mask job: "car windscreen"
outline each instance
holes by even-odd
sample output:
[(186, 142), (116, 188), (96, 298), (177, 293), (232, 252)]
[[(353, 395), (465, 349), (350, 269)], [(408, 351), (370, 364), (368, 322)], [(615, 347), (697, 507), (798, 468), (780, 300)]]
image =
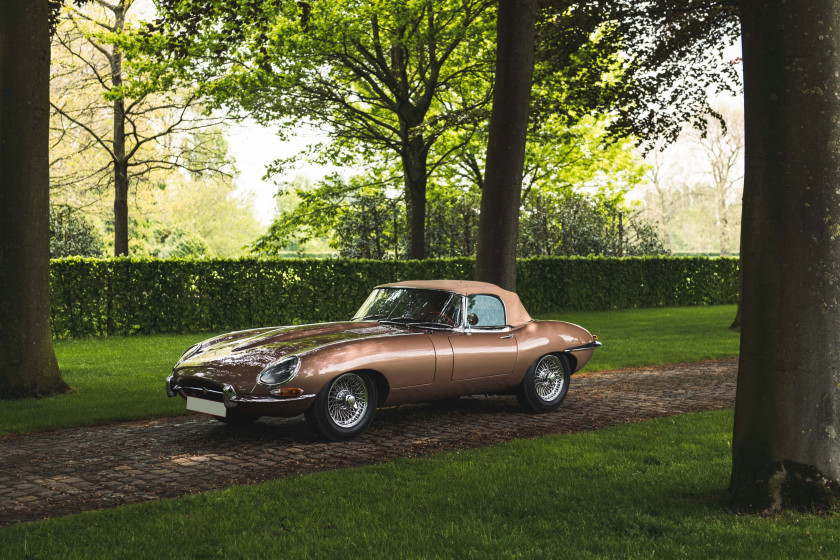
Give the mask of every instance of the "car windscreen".
[(355, 315), (353, 320), (378, 320), (382, 322), (394, 322), (410, 324), (429, 324), (447, 327), (455, 327), (461, 324), (462, 295), (451, 292), (410, 288), (377, 288), (370, 295)]

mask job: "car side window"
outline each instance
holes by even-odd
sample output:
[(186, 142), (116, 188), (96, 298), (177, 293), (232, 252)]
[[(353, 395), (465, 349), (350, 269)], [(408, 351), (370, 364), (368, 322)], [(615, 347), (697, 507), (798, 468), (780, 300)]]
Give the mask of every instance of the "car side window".
[(468, 314), (475, 314), (478, 318), (478, 322), (473, 326), (476, 328), (501, 328), (507, 325), (504, 305), (498, 297), (489, 295), (472, 295), (468, 297)]

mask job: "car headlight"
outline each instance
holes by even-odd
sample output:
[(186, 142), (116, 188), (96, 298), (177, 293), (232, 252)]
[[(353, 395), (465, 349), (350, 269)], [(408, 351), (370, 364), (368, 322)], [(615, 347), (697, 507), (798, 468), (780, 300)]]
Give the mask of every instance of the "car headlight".
[(273, 364), (262, 370), (257, 379), (258, 383), (265, 385), (277, 385), (285, 383), (293, 379), (297, 374), (300, 367), (300, 360), (298, 356), (289, 356)]
[(201, 343), (197, 343), (186, 350), (177, 362), (180, 363), (188, 359), (196, 354), (200, 351), (201, 347)]

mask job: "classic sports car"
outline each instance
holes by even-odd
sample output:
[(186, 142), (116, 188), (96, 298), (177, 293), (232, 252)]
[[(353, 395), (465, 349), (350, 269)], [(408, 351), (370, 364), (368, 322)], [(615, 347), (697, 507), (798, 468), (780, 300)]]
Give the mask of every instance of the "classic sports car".
[(376, 287), (351, 321), (256, 329), (225, 334), (194, 345), (185, 352), (166, 381), (167, 395), (185, 397), (187, 409), (210, 414), (227, 423), (251, 422), (261, 416), (294, 416), (303, 413), (310, 428), (328, 440), (344, 440), (358, 435), (370, 425), (377, 407), (450, 398), (477, 393), (515, 393), (524, 408), (538, 414), (558, 409), (567, 394), (571, 374), (584, 366), (601, 343), (584, 328), (565, 322), (532, 320), (515, 294), (488, 283), (446, 280), (397, 282)]

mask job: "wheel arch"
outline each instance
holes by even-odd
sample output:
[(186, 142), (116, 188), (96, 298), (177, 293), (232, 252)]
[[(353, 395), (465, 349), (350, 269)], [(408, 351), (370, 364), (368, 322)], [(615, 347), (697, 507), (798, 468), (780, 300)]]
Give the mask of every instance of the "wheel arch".
[(578, 370), (577, 366), (578, 362), (576, 357), (571, 352), (559, 351), (549, 353), (558, 356), (561, 360), (565, 360), (567, 364), (570, 368), (570, 373), (574, 373)]

